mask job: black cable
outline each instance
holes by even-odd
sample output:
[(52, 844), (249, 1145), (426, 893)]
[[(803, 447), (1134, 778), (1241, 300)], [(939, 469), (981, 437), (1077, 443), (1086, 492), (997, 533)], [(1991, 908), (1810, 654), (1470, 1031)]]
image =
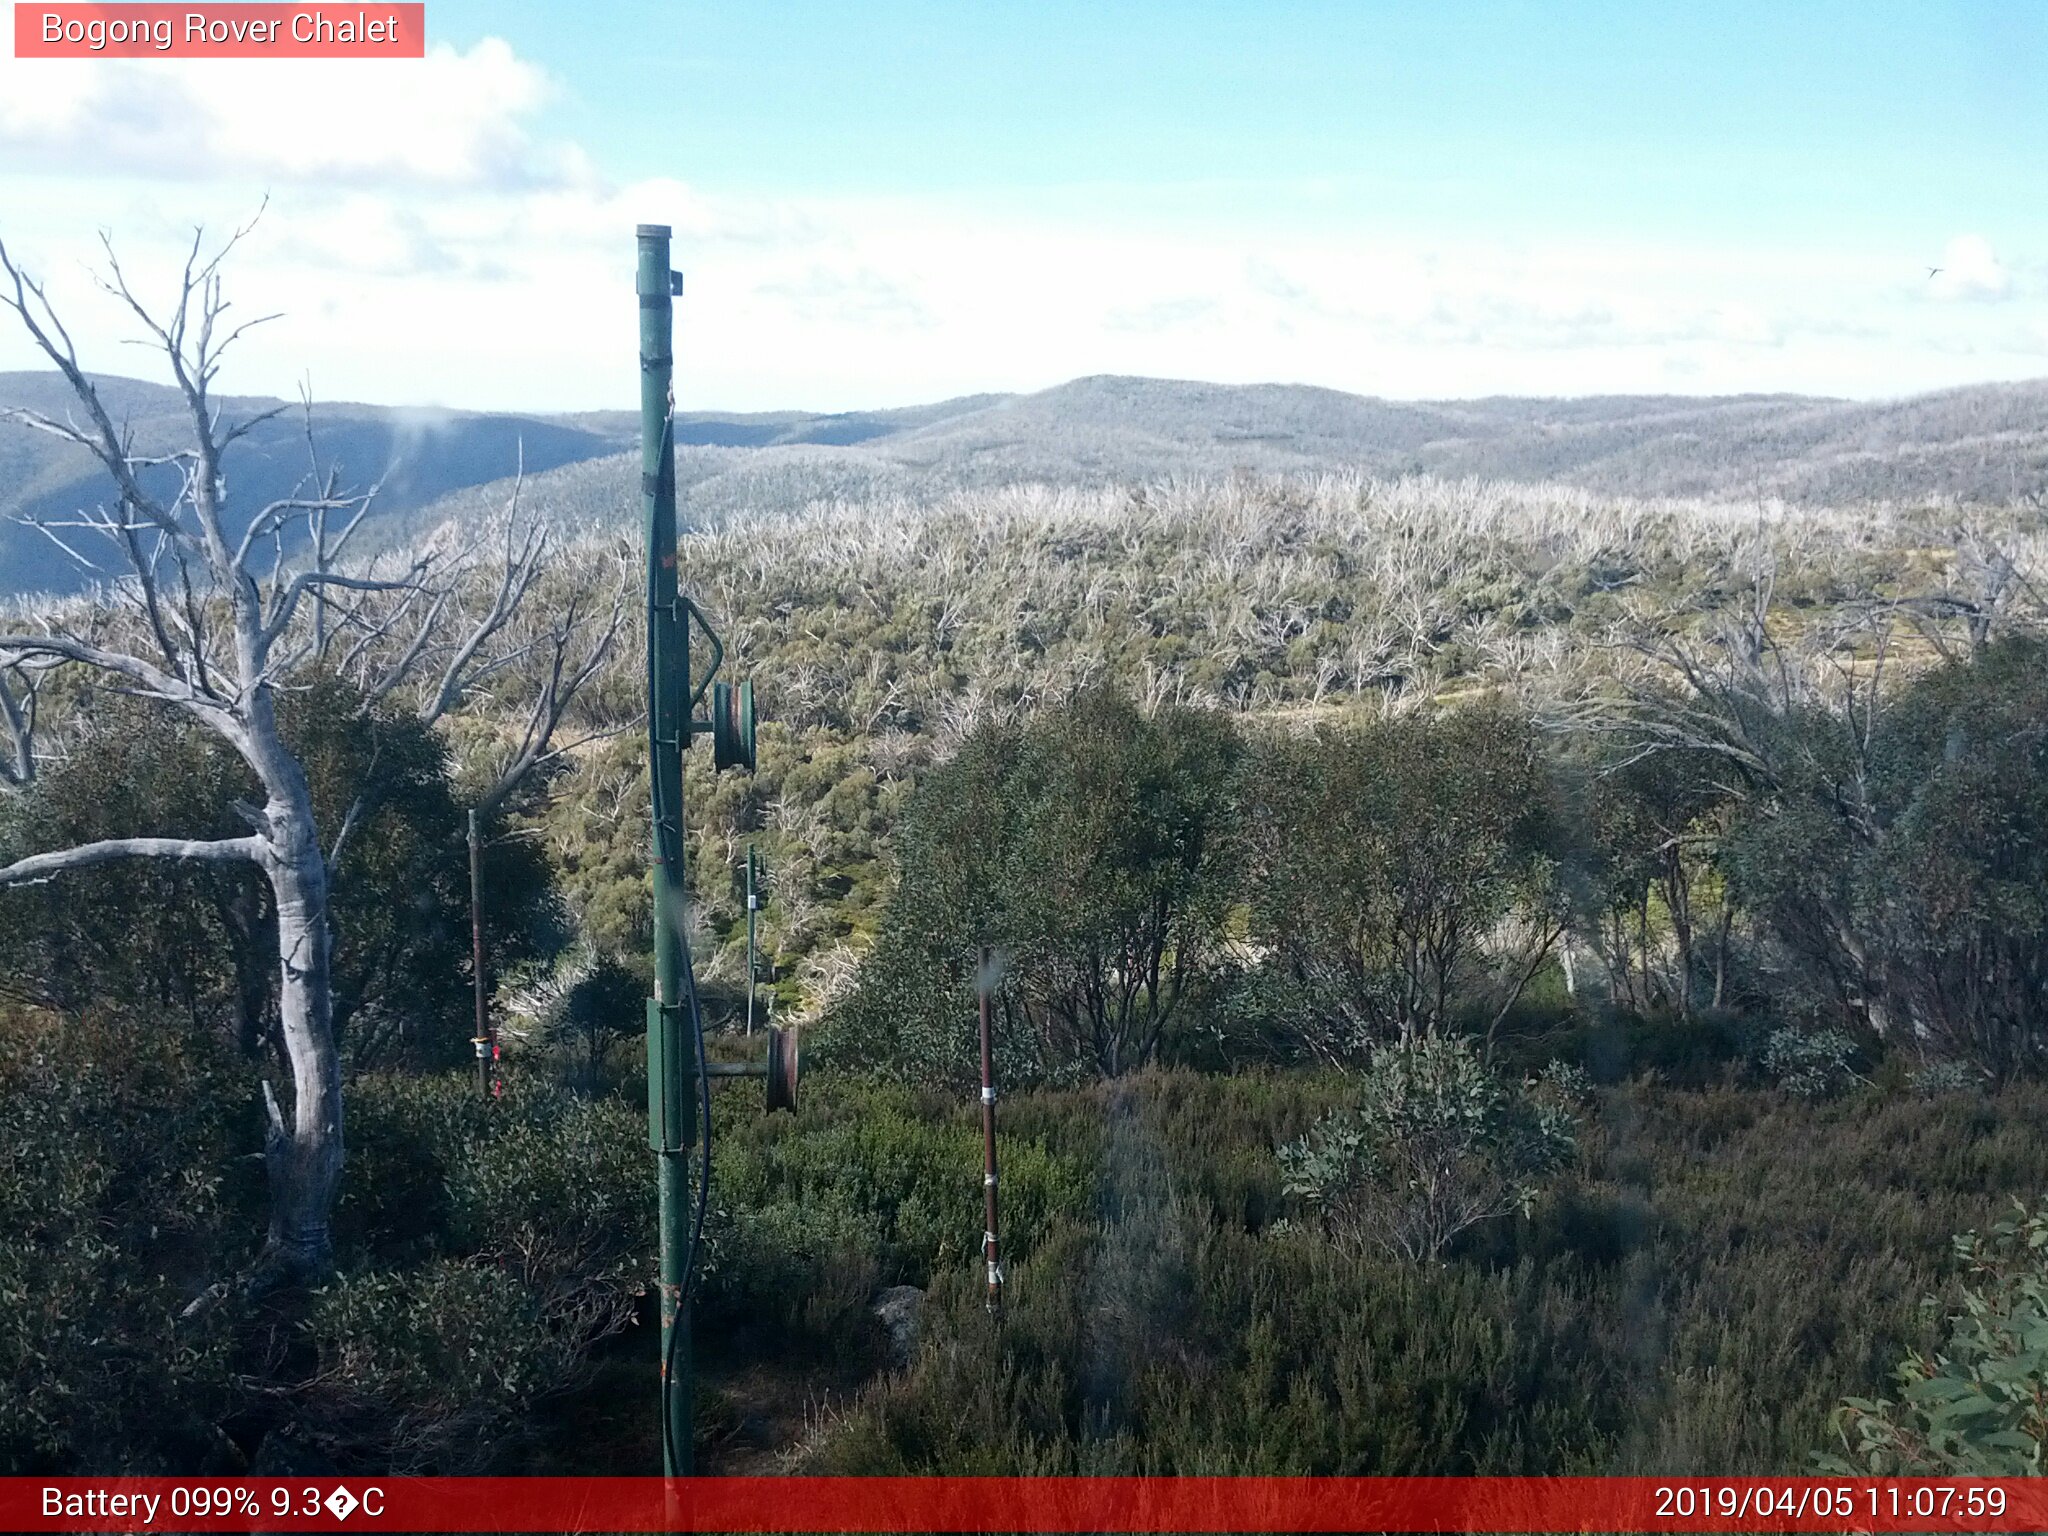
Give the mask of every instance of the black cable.
[(673, 1390), (675, 1353), (684, 1322), (683, 1312), (693, 1297), (712, 1172), (712, 1147), (711, 1104), (707, 1055), (700, 1003), (689, 946), (685, 944), (682, 951), (685, 990), (695, 1042), (700, 1093), (702, 1156), (695, 1212), (672, 1324), (665, 1347), (662, 1380), (662, 1415), (665, 1463), (669, 1467), (677, 1466), (669, 1394)]
[(687, 944), (682, 945), (683, 984), (689, 1010), (698, 1068), (702, 1157), (697, 1184), (697, 1200), (672, 1320), (664, 1348), (661, 1387), (661, 1410), (665, 1467), (677, 1466), (670, 1401), (674, 1380), (675, 1356), (685, 1321), (684, 1312), (694, 1295), (712, 1173), (712, 1109), (707, 1054), (700, 1002), (690, 950)]

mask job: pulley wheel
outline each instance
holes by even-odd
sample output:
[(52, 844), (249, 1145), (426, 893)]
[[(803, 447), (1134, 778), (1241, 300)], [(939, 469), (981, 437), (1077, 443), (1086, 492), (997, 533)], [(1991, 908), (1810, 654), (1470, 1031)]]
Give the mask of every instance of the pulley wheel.
[(715, 767), (720, 770), (735, 767), (751, 772), (755, 769), (755, 721), (752, 683), (748, 679), (736, 685), (720, 682), (714, 684), (711, 713)]
[(797, 1106), (797, 1090), (800, 1067), (799, 1035), (797, 1029), (768, 1026), (767, 1033), (766, 1110), (771, 1113), (780, 1110), (794, 1111)]

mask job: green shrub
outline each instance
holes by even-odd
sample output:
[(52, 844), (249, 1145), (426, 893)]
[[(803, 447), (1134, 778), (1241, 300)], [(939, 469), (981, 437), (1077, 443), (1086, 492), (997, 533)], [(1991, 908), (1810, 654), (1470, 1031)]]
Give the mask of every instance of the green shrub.
[(95, 1012), (80, 1018), (0, 1006), (0, 1472), (185, 1472), (234, 1466), (233, 1449), (218, 1427), (237, 1407), (235, 1332), (242, 1310), (239, 1298), (187, 1311), (249, 1258), (261, 1193), (253, 1083), (207, 1041), (162, 1022)]
[(982, 946), (990, 947), (994, 1042), (1003, 1083), (1050, 1083), (1129, 1073), (1158, 1059), (1212, 970), (1232, 896), (1233, 773), (1240, 749), (1234, 724), (1221, 712), (1170, 706), (1147, 713), (1114, 689), (1096, 686), (1033, 718), (1022, 729), (987, 721), (918, 788), (897, 835), (898, 882), (857, 991), (823, 1042), (824, 1056), (921, 1083), (960, 1086), (976, 1081), (975, 998)]
[(1845, 1032), (1834, 1029), (1804, 1031), (1783, 1027), (1771, 1033), (1765, 1047), (1762, 1064), (1765, 1074), (1791, 1097), (1812, 1101), (1836, 1096), (1861, 1079), (1854, 1067), (1856, 1044)]
[(1952, 1093), (1982, 1094), (1987, 1085), (1984, 1071), (1966, 1062), (1951, 1058), (1931, 1062), (1910, 1074), (1909, 1082), (1914, 1091), (1928, 1097)]
[[(487, 1132), (493, 1107), (483, 1101), (471, 1074), (444, 1073), (431, 1075), (365, 1074), (349, 1083), (346, 1100), (346, 1165), (332, 1222), (337, 1248), (343, 1264), (390, 1268), (439, 1251), (449, 1223), (448, 1181), (466, 1146)], [(516, 1079), (506, 1104), (515, 1109), (525, 1098)]]
[(1568, 1060), (1584, 1068), (1595, 1081), (1612, 1085), (1632, 1076), (1654, 1075), (1661, 1081), (1693, 1088), (1706, 1088), (1724, 1082), (1758, 1052), (1756, 1021), (1724, 1012), (1703, 1010), (1689, 1021), (1661, 1013), (1644, 1016), (1621, 1012), (1605, 1013), (1545, 1037), (1526, 1042), (1512, 1042), (1501, 1058), (1503, 1064), (1531, 1071), (1546, 1059)]
[(301, 1328), (314, 1359), (304, 1374), (281, 1385), (292, 1434), (349, 1468), (458, 1473), (502, 1464), (512, 1435), (540, 1397), (576, 1387), (597, 1344), (629, 1324), (654, 1275), (654, 1214), (644, 1116), (616, 1101), (589, 1101), (543, 1083), (514, 1078), (503, 1098), (485, 1102), (466, 1072), (430, 1077), (383, 1076), (360, 1079), (351, 1104), (349, 1177), (336, 1219), (349, 1267), (315, 1301)]
[[(1849, 1456), (1821, 1458), (1825, 1469), (1854, 1475), (2011, 1477), (2041, 1475), (2048, 1436), (2048, 1202), (2032, 1212), (2015, 1200), (2015, 1217), (1955, 1239), (1955, 1252), (1967, 1277), (1961, 1289), (1962, 1310), (1948, 1315), (1946, 1343), (1935, 1352), (1909, 1354), (1895, 1372), (1901, 1390), (1898, 1400), (1847, 1397), (1833, 1415), (1832, 1424)], [(1932, 1312), (1941, 1302), (1931, 1295), (1924, 1304)]]
[(579, 1362), (576, 1339), (552, 1327), (540, 1298), (507, 1269), (471, 1262), (441, 1259), (407, 1272), (372, 1271), (342, 1277), (318, 1294), (304, 1326), (318, 1361), (313, 1377), (292, 1399), (291, 1437), (316, 1448), (345, 1470), (456, 1475), (480, 1470), (505, 1455), (512, 1436), (537, 1398), (568, 1385)]
[(1245, 776), (1244, 892), (1252, 935), (1297, 985), (1303, 1007), (1292, 1025), (1309, 1054), (1334, 1062), (1360, 1059), (1376, 1043), (1418, 1032), (1442, 1032), (1469, 1014), (1489, 1034), (1508, 1014), (1560, 936), (1567, 914), (1560, 865), (1567, 841), (1555, 809), (1548, 751), (1529, 720), (1496, 705), (1480, 703), (1438, 714), (1406, 714), (1353, 731), (1269, 743)]
[[(748, 1106), (719, 1104), (714, 1162), (714, 1209), (702, 1313), (720, 1329), (745, 1329), (755, 1341), (783, 1348), (832, 1342), (843, 1348), (865, 1334), (867, 1303), (878, 1286), (929, 1283), (935, 1274), (978, 1253), (983, 1226), (979, 1105), (884, 1082), (821, 1079), (795, 1116), (761, 1117)], [(1003, 1240), (1010, 1253), (1029, 1253), (1061, 1212), (1087, 1205), (1091, 1192), (1084, 1149), (1054, 1151), (1046, 1130), (1029, 1123), (1029, 1097), (1004, 1101), (1001, 1147)]]
[(564, 1336), (579, 1351), (625, 1326), (650, 1277), (655, 1241), (655, 1216), (644, 1117), (616, 1102), (571, 1101), (550, 1119), (516, 1119), (473, 1144), (449, 1177), (449, 1246), (512, 1274), (532, 1298), (549, 1329)]
[(1286, 1194), (1302, 1198), (1318, 1211), (1329, 1234), (1349, 1252), (1379, 1246), (1410, 1260), (1437, 1260), (1454, 1237), (1479, 1222), (1530, 1210), (1544, 1179), (1572, 1157), (1574, 1119), (1556, 1091), (1537, 1093), (1508, 1085), (1492, 1074), (1469, 1043), (1461, 1039), (1425, 1036), (1376, 1050), (1359, 1084), (1358, 1103), (1322, 1118), (1307, 1135), (1280, 1148)]
[(1579, 1120), (1579, 1157), (1527, 1221), (1481, 1223), (1430, 1266), (1369, 1249), (1354, 1256), (1309, 1232), (1276, 1227), (1282, 1175), (1271, 1151), (1354, 1097), (1356, 1081), (1331, 1073), (1213, 1077), (1163, 1073), (1005, 1101), (1006, 1125), (1057, 1150), (1084, 1149), (1093, 1193), (1012, 1264), (1003, 1321), (989, 1321), (973, 1266), (952, 1262), (933, 1273), (920, 1354), (816, 1430), (798, 1470), (849, 1473), (1681, 1474), (1718, 1466), (1788, 1475), (1811, 1467), (1831, 1408), (1920, 1336), (1913, 1299), (1934, 1285), (1953, 1232), (1996, 1217), (1986, 1190), (2048, 1186), (2048, 1149), (2036, 1132), (2048, 1095), (2031, 1086), (1980, 1098), (1865, 1095), (1811, 1104), (1736, 1084), (1686, 1091), (1637, 1081), (1601, 1091)]

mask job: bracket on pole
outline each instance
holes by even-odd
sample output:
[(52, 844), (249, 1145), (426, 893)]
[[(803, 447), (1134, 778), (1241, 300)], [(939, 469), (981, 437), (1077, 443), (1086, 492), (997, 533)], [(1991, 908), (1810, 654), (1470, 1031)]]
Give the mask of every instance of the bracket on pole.
[(690, 1149), (696, 1140), (695, 1056), (682, 1005), (665, 1005), (651, 997), (646, 1004), (647, 1021), (649, 1136), (650, 1149), (658, 1153), (681, 1153)]

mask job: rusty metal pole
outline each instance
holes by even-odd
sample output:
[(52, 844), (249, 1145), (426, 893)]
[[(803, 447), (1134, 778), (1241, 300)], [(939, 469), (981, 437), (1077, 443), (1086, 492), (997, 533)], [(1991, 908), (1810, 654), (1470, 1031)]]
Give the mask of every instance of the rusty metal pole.
[(486, 1099), (490, 1099), (492, 1064), (490, 1058), (493, 1043), (489, 1035), (481, 906), (480, 841), (476, 810), (471, 809), (467, 818), (467, 834), (472, 914), (472, 952), (475, 1031), (473, 1046), (476, 1055), (479, 1092)]
[(981, 1098), (985, 1159), (984, 1183), (985, 1203), (985, 1228), (983, 1246), (987, 1283), (986, 1307), (992, 1314), (1001, 1310), (1003, 1278), (999, 1260), (998, 1223), (998, 1178), (991, 1017), (992, 956), (986, 947), (982, 948), (977, 976), (981, 1078)]

